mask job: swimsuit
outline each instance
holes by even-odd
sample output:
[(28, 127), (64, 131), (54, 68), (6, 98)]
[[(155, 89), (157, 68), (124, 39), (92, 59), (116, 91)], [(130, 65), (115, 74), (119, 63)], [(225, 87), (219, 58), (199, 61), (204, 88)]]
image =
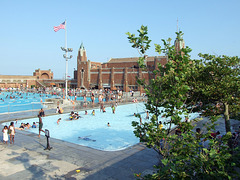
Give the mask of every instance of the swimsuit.
[(39, 130), (41, 130), (43, 126), (43, 123), (39, 123)]

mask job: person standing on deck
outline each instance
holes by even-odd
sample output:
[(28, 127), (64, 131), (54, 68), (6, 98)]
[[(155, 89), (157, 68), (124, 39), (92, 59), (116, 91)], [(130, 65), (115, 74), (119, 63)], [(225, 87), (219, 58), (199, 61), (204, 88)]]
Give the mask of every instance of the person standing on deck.
[(43, 109), (41, 108), (40, 112), (39, 110), (39, 114), (41, 117), (45, 116), (45, 113)]
[(43, 125), (41, 116), (39, 114), (38, 116), (39, 120), (38, 124), (39, 122), (39, 133), (38, 137), (40, 137), (40, 133), (41, 131), (45, 133), (46, 132), (42, 130)]
[(9, 128), (10, 140), (10, 144), (14, 143), (15, 131), (14, 122), (11, 122)]
[(5, 125), (2, 131), (3, 133), (3, 143), (6, 144), (7, 144), (8, 140), (8, 127), (6, 126)]

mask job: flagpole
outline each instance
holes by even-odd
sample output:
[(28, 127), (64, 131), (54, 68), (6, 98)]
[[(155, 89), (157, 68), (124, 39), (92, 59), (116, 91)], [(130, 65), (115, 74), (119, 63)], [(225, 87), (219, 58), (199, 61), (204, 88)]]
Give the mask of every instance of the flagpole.
[(68, 53), (67, 48), (67, 23), (65, 19), (65, 46), (66, 52), (65, 50), (66, 54), (66, 66), (65, 81), (65, 99), (67, 99), (68, 91), (67, 83), (68, 69), (68, 60), (67, 51)]
[[(70, 59), (74, 56), (70, 55), (70, 57), (66, 56), (68, 55), (68, 52), (72, 52), (74, 50), (71, 48), (67, 48), (67, 35), (66, 20), (65, 21), (65, 22), (56, 27), (54, 25), (54, 31), (56, 32), (60, 29), (65, 29), (65, 47), (61, 47), (62, 50), (66, 52), (65, 53), (63, 56), (64, 57), (66, 61), (66, 65), (65, 80), (65, 99), (67, 99), (68, 95), (68, 59)], [(64, 98), (64, 93), (63, 96)]]

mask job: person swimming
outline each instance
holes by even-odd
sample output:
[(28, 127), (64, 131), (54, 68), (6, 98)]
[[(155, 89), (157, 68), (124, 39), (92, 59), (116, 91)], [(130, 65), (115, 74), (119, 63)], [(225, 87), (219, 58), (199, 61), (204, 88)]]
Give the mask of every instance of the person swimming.
[(105, 113), (106, 112), (105, 105), (103, 108), (103, 113)]
[(82, 117), (76, 112), (74, 115), (74, 119), (78, 119)]
[(95, 142), (96, 140), (88, 138), (89, 137), (78, 137), (79, 140), (82, 140)]
[(93, 116), (95, 116), (95, 110), (93, 110), (92, 113)]
[(60, 117), (57, 121), (57, 124), (59, 124), (61, 119)]
[(37, 126), (35, 122), (33, 122), (32, 128), (36, 128)]

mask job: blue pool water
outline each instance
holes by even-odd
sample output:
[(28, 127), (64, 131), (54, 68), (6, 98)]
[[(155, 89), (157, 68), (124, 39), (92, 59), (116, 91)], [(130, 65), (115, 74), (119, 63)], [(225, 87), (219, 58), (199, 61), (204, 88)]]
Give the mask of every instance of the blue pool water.
[[(1, 92), (0, 95), (0, 113), (5, 113), (23, 111), (40, 109), (44, 107), (43, 106), (40, 101), (45, 102), (45, 99), (52, 98), (59, 98), (59, 96), (55, 95), (46, 94), (30, 93), (21, 93), (21, 95), (17, 94), (17, 92)], [(77, 97), (76, 100), (79, 101), (84, 101), (84, 98), (82, 97)], [(75, 96), (69, 96), (69, 99), (74, 100), (75, 100)], [(91, 99), (90, 97), (86, 97), (87, 101), (91, 101)], [(98, 103), (98, 98), (95, 98), (95, 103)], [(11, 99), (10, 100), (10, 96), (15, 97)], [(102, 100), (105, 101), (105, 99)]]
[[(77, 120), (69, 120), (69, 114), (65, 114), (43, 117), (43, 129), (48, 129), (50, 132), (50, 137), (73, 143), (81, 145), (90, 147), (95, 149), (107, 151), (114, 151), (121, 150), (134, 145), (138, 143), (139, 139), (135, 137), (133, 132), (132, 121), (139, 119), (133, 116), (134, 113), (140, 113), (143, 118), (143, 123), (146, 119), (145, 107), (143, 103), (135, 103), (137, 104), (132, 104), (117, 106), (115, 114), (113, 114), (111, 108), (106, 108), (106, 113), (102, 113), (99, 109), (95, 109), (96, 114), (95, 116), (91, 115), (92, 110), (88, 110), (88, 115), (84, 115), (84, 111), (79, 111), (79, 115), (82, 117)], [(20, 127), (21, 122), (33, 124), (33, 122), (38, 122), (38, 118), (33, 118), (20, 121), (14, 126)], [(32, 128), (25, 130), (38, 134), (38, 128)], [(196, 113), (191, 115), (190, 120), (195, 118), (199, 115)], [(58, 118), (62, 119), (58, 126), (57, 122)], [(108, 121), (110, 123), (110, 127), (107, 126)], [(9, 125), (9, 123), (5, 123), (2, 125)], [(160, 119), (163, 121), (165, 119)]]
[[(52, 98), (56, 98), (59, 96), (55, 95), (51, 95), (32, 93), (25, 93), (17, 94), (17, 92), (1, 92), (0, 95), (0, 113), (13, 112), (23, 111), (35, 109), (39, 109), (43, 107), (41, 103), (41, 101), (43, 102), (46, 100), (44, 99)], [(9, 97), (12, 96), (12, 99)]]

